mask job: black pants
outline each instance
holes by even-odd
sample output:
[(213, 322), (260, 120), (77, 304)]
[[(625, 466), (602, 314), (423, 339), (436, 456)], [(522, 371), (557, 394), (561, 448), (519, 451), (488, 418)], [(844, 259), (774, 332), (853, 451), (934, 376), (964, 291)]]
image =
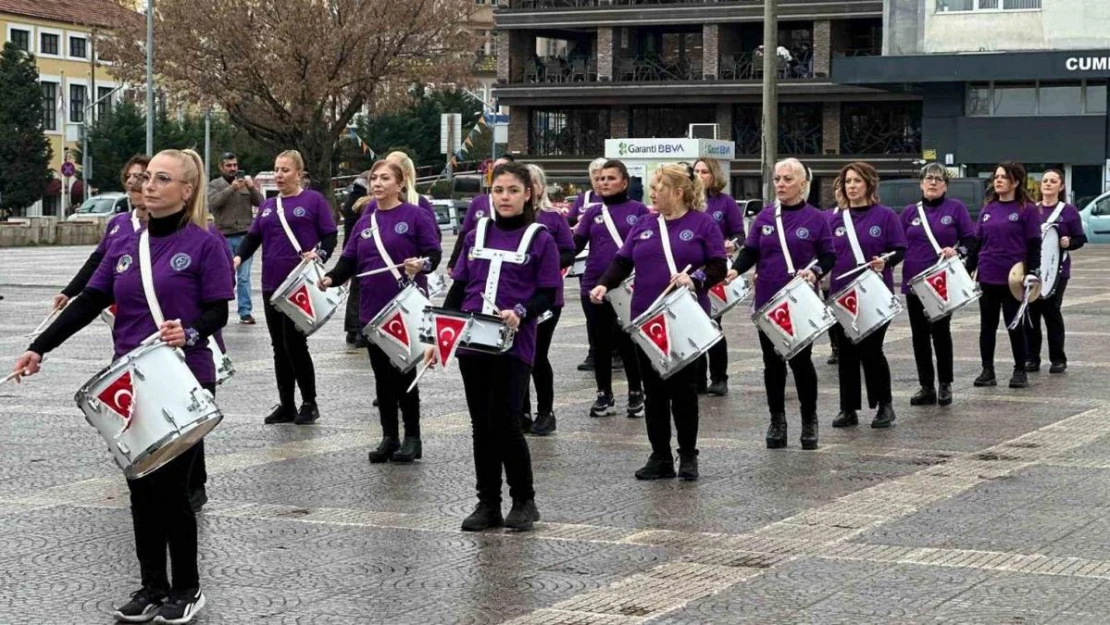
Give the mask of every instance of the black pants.
[(889, 322), (878, 329), (858, 343), (853, 343), (844, 332), (842, 327), (837, 323), (833, 328), (839, 348), (839, 359), (838, 363), (840, 406), (840, 410), (857, 410), (861, 409), (860, 369), (862, 364), (869, 408), (874, 408), (880, 404), (892, 403), (891, 378), (890, 368), (883, 351), (883, 345)]
[[(550, 348), (555, 330), (561, 316), (562, 307), (551, 309), (553, 317), (538, 325), (537, 333), (536, 352), (532, 372), (532, 379), (536, 387), (537, 405), (537, 412), (542, 415), (553, 412), (554, 392), (554, 374), (549, 355)], [(530, 385), (525, 384), (521, 413), (526, 416), (530, 416), (531, 412)]]
[(303, 403), (316, 403), (316, 386), (314, 365), (308, 349), (307, 338), (286, 315), (279, 311), (270, 303), (271, 293), (264, 293), (264, 311), (274, 355), (275, 374), (281, 405), (287, 408), (295, 409), (295, 387), (299, 387)]
[(383, 437), (399, 438), (398, 409), (404, 422), (406, 437), (420, 438), (420, 429), (419, 416), (420, 408), (419, 389), (415, 387), (411, 392), (405, 393), (416, 377), (416, 368), (404, 374), (392, 365), (388, 355), (376, 345), (370, 344), (368, 348), (369, 358), (375, 378), (375, 387)]
[(713, 345), (696, 363), (696, 382), (705, 381), (708, 372), (710, 382), (727, 381), (728, 377), (727, 373), (728, 361), (727, 342), (725, 337)]
[[(785, 389), (787, 364), (775, 350), (772, 342), (760, 331), (759, 336), (764, 365), (764, 379), (770, 414), (785, 413)], [(793, 372), (795, 383), (801, 406), (801, 414), (817, 414), (818, 380), (811, 356), (812, 343), (788, 361)]]
[[(996, 339), (1000, 310), (1004, 321), (1009, 326), (1020, 307), (1020, 302), (1014, 299), (1007, 285), (999, 285), (981, 284), (982, 296), (979, 301), (981, 322), (980, 345), (981, 360), (983, 368), (993, 368)], [(1011, 349), (1015, 368), (1023, 367), (1026, 360), (1025, 334), (1020, 326), (1014, 330), (1008, 330)]]
[(592, 333), (593, 348), (595, 367), (595, 378), (598, 390), (612, 394), (612, 353), (614, 344), (623, 359), (629, 391), (641, 391), (643, 387), (638, 357), (638, 350), (633, 343), (630, 336), (619, 326), (615, 312), (609, 303), (595, 304), (586, 299), (585, 305), (587, 330)]
[[(191, 590), (199, 587), (197, 532), (196, 517), (189, 500), (189, 494), (193, 486), (198, 458), (203, 459), (203, 446), (201, 441), (152, 473), (135, 480), (128, 480), (133, 527), (142, 586), (161, 592)], [(167, 546), (172, 570), (172, 586), (167, 576)], [(204, 385), (214, 395), (214, 385)]]
[(697, 451), (697, 440), (699, 417), (697, 386), (697, 363), (691, 363), (664, 381), (652, 366), (650, 358), (642, 349), (637, 349), (639, 364), (644, 377), (645, 399), (645, 422), (653, 454), (671, 458), (671, 421), (673, 417), (678, 443), (678, 453), (693, 453)]
[(513, 501), (526, 501), (534, 498), (533, 477), (529, 449), (521, 430), (519, 415), (524, 389), (528, 385), (530, 367), (514, 357), (506, 355), (466, 354), (457, 359), (464, 385), (467, 404), (471, 419), (477, 492), (479, 501), (492, 505), (500, 505), (502, 466)]
[(347, 299), (345, 304), (344, 327), (344, 332), (354, 332), (360, 335), (362, 328), (359, 316), (360, 292), (360, 278), (352, 278), (348, 283), (349, 290)]
[(1068, 282), (1068, 278), (1059, 278), (1056, 290), (1049, 299), (1040, 299), (1030, 304), (1030, 324), (1024, 328), (1027, 341), (1027, 359), (1039, 362), (1042, 343), (1041, 320), (1043, 319), (1048, 337), (1048, 349), (1050, 362), (1054, 364), (1067, 364), (1067, 359), (1064, 348), (1065, 342), (1065, 329), (1062, 311), (1062, 301)]
[[(586, 326), (586, 331), (588, 347), (588, 351), (587, 358), (592, 360), (594, 356), (594, 341), (593, 330), (588, 322)], [(580, 301), (584, 315), (588, 318), (588, 310), (593, 305), (590, 301), (588, 296), (580, 296)]]
[[(951, 314), (934, 322), (930, 321), (926, 314), (921, 300), (912, 292), (905, 295), (911, 328), (913, 349), (920, 386), (924, 388), (935, 388), (936, 382), (950, 385), (953, 381), (953, 345), (951, 331)], [(933, 364), (933, 348), (936, 352), (936, 370)]]

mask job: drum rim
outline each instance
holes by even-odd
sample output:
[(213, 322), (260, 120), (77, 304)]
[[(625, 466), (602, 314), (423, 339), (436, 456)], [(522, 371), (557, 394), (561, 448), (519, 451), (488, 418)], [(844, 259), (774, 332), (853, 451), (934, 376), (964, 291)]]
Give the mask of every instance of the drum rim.
[(497, 316), (488, 314), (463, 311), (454, 309), (450, 309), (442, 307), (428, 306), (425, 310), (424, 314), (441, 314), (445, 313), (449, 316), (458, 318), (463, 317), (473, 317), (477, 320), (487, 320), (504, 325), (504, 320)]
[[(220, 424), (223, 418), (223, 414), (213, 402), (210, 413), (195, 421), (191, 422), (190, 427), (181, 431), (175, 430), (148, 446), (132, 460), (128, 468), (122, 468), (128, 480), (140, 479), (158, 470), (199, 442)], [(192, 444), (170, 458), (154, 467), (141, 471), (134, 471), (128, 470), (138, 464), (143, 460), (150, 458), (154, 453), (163, 448), (167, 444), (190, 433), (209, 422), (213, 421), (212, 425)]]

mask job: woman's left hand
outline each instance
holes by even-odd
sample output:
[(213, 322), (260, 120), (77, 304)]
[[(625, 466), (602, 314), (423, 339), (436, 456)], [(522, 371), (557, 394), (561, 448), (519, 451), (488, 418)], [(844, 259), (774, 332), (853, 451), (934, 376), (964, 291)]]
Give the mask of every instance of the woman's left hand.
[(948, 259), (953, 257), (957, 255), (958, 253), (954, 248), (950, 247), (946, 247), (941, 250), (941, 254), (944, 259)]
[(409, 277), (413, 277), (422, 272), (424, 268), (424, 258), (409, 258), (404, 261), (404, 268)]
[(499, 312), (498, 314), (500, 317), (506, 324), (509, 328), (514, 330), (519, 327), (521, 320), (514, 310), (507, 309)]
[(303, 260), (319, 260), (320, 258), (315, 250), (311, 250), (303, 252), (301, 256)]
[(673, 274), (671, 278), (671, 283), (676, 286), (683, 287), (692, 290), (694, 289), (694, 284), (692, 278), (687, 273), (683, 272), (681, 273)]
[(179, 348), (185, 346), (185, 332), (180, 320), (168, 320), (163, 322), (160, 328), (160, 339), (171, 346)]
[(882, 272), (885, 268), (885, 260), (879, 257), (875, 257), (868, 263), (871, 269), (877, 272)]
[(1061, 249), (1070, 249), (1070, 236), (1062, 236), (1059, 241)]
[(733, 240), (729, 239), (725, 241), (725, 248), (726, 254), (731, 255), (735, 253), (737, 249), (736, 243)]

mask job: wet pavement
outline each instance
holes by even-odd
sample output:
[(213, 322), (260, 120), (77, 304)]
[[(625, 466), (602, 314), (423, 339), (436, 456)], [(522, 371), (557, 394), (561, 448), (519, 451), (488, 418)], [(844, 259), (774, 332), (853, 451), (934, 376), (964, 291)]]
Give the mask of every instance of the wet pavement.
[[(197, 623), (498, 623), (559, 625), (872, 623), (1099, 624), (1110, 622), (1110, 328), (1106, 320), (1110, 290), (1104, 271), (1110, 248), (1090, 247), (1079, 252), (1065, 301), (1070, 369), (1062, 375), (1032, 374), (1028, 390), (971, 387), (979, 369), (977, 309), (956, 316), (956, 402), (948, 408), (908, 406), (917, 385), (905, 313), (896, 320), (887, 338), (899, 421), (889, 430), (849, 429), (828, 427), (837, 407), (836, 376), (823, 338), (814, 351), (820, 381), (821, 449), (801, 452), (796, 400), (789, 382), (790, 448), (764, 450), (766, 414), (760, 354), (753, 325), (740, 310), (726, 318), (732, 393), (701, 400), (700, 482), (637, 482), (632, 476), (650, 451), (642, 420), (587, 417), (595, 393), (591, 374), (574, 370), (585, 352), (585, 330), (574, 281), (554, 344), (559, 431), (549, 438), (529, 438), (542, 521), (531, 534), (461, 533), (459, 523), (475, 504), (468, 423), (458, 372), (431, 373), (422, 381), (424, 459), (412, 465), (370, 465), (365, 454), (380, 438), (366, 353), (346, 351), (338, 319), (309, 340), (316, 363), (322, 419), (314, 426), (265, 426), (260, 422), (276, 399), (270, 350), (256, 285), (257, 327), (231, 325), (224, 334), (238, 374), (217, 392), (226, 420), (207, 438), (210, 501), (200, 516), (200, 574), (208, 602)], [(96, 431), (87, 425), (72, 401), (75, 390), (107, 363), (111, 349), (108, 328), (97, 321), (48, 358), (43, 374), (0, 391), (0, 623), (110, 623), (109, 610), (139, 585), (124, 480)], [(81, 264), (91, 248), (0, 249), (0, 362), (12, 363), (57, 292)], [(1008, 379), (1008, 344), (999, 334), (999, 379)], [(623, 376), (618, 375), (618, 406), (623, 406)]]

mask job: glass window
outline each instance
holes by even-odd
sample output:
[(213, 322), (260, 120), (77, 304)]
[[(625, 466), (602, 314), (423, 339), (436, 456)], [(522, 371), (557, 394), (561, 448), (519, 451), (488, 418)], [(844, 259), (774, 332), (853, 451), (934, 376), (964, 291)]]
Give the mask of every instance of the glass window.
[(71, 37), (69, 39), (69, 56), (77, 58), (86, 58), (87, 54), (86, 50), (87, 40), (83, 37)]
[(983, 10), (990, 9), (997, 9), (998, 7), (999, 0), (978, 0), (978, 8)]
[(112, 98), (107, 96), (112, 93), (114, 88), (110, 87), (97, 87), (97, 94), (98, 101), (97, 108), (97, 115), (98, 119), (103, 117), (112, 106)]
[(969, 11), (974, 9), (974, 0), (937, 0), (936, 9), (938, 12), (957, 11)]
[(10, 30), (10, 41), (18, 48), (25, 51), (30, 51), (30, 31), (22, 29), (13, 29)]
[(993, 91), (993, 115), (998, 116), (1031, 116), (1036, 115), (1036, 84), (1020, 85), (1000, 85), (996, 84)]
[(592, 108), (567, 108), (563, 109), (532, 109), (530, 121), (529, 153), (547, 156), (594, 155), (604, 151), (604, 140), (609, 136), (610, 128), (609, 110)]
[(1046, 116), (1072, 116), (1082, 114), (1082, 84), (1077, 83), (1073, 84), (1042, 84), (1039, 93), (1039, 115)]
[(1003, 10), (1021, 10), (1042, 9), (1041, 0), (1003, 0), (1002, 5)]
[(716, 119), (715, 107), (690, 106), (676, 108), (666, 107), (633, 107), (630, 112), (629, 136), (651, 138), (671, 138), (686, 137), (690, 123), (715, 123)]
[(59, 55), (59, 36), (56, 34), (42, 33), (40, 39), (40, 54)]
[(1086, 87), (1086, 113), (1103, 115), (1107, 113), (1107, 84), (1102, 84), (1096, 85), (1088, 84)]
[(71, 123), (83, 123), (85, 115), (84, 110), (86, 105), (87, 95), (87, 87), (84, 85), (70, 85), (70, 105), (69, 118)]
[(51, 82), (42, 82), (43, 106), (43, 124), (44, 130), (54, 131), (58, 129), (57, 113), (58, 105), (57, 107), (58, 84)]
[(991, 86), (989, 83), (985, 84), (973, 84), (968, 85), (967, 116), (988, 116), (992, 114), (991, 109)]

